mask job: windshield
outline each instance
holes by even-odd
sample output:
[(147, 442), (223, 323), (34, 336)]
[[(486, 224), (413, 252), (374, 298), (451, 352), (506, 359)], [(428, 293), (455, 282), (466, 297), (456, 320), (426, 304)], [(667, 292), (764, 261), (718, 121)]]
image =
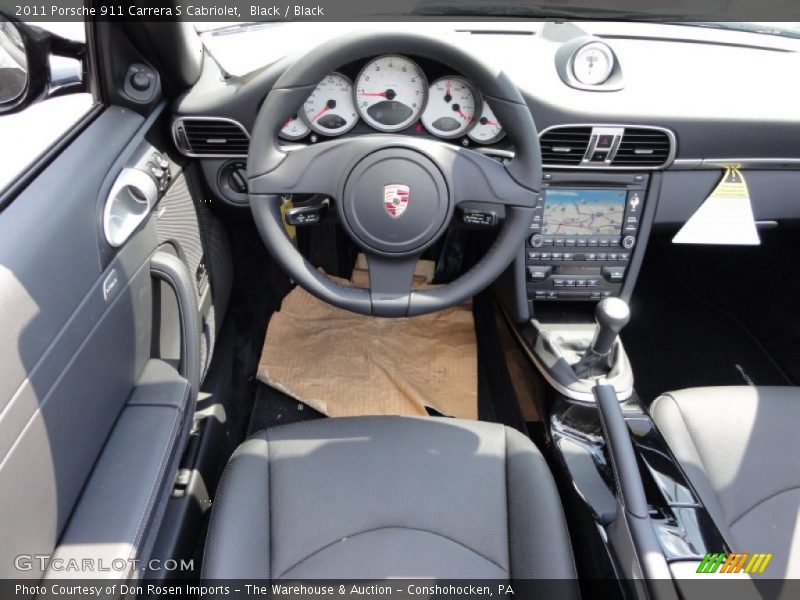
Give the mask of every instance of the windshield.
[[(284, 57), (300, 53), (331, 38), (349, 32), (367, 29), (390, 29), (398, 27), (396, 22), (314, 22), (273, 21), (269, 22), (199, 22), (194, 24), (208, 50), (227, 73), (233, 76), (242, 76)], [(694, 39), (724, 41), (720, 36), (738, 34), (748, 36), (800, 39), (800, 23), (786, 22), (688, 22), (646, 18), (639, 13), (638, 20), (632, 14), (624, 24), (643, 35), (649, 35), (652, 28), (671, 28), (692, 29)], [(510, 20), (507, 12), (503, 18), (481, 21), (416, 21), (412, 23), (414, 31), (439, 36), (455, 36), (477, 31), (508, 34), (521, 33), (539, 35), (544, 25), (555, 19), (515, 18)], [(588, 34), (601, 34), (615, 24), (620, 25), (622, 21), (580, 21), (574, 23)], [(444, 13), (440, 5), (438, 15), (451, 14), (454, 18), (464, 16), (465, 12)], [(470, 8), (472, 15), (478, 9)]]

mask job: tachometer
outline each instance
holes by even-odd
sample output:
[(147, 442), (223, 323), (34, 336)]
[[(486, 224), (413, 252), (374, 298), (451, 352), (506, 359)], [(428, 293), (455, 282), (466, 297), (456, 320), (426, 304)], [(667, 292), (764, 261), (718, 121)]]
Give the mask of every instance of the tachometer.
[(369, 124), (376, 129), (387, 132), (398, 131), (409, 127), (419, 116), (425, 106), (427, 87), (427, 83), (424, 74), (416, 64), (406, 57), (394, 55), (385, 55), (370, 61), (362, 70), (356, 80), (355, 89), (356, 104), (360, 116)]
[(490, 144), (500, 140), (505, 136), (505, 132), (486, 101), (484, 101), (482, 107), (482, 112), (480, 117), (474, 127), (468, 132), (468, 137), (475, 142), (483, 144)]
[(348, 78), (338, 73), (333, 73), (326, 76), (309, 96), (303, 106), (303, 116), (306, 122), (313, 131), (325, 135), (340, 135), (350, 130), (357, 123), (358, 115), (354, 105), (352, 93), (352, 83)]
[(476, 94), (468, 81), (460, 77), (449, 76), (438, 79), (429, 87), (427, 104), (421, 120), (426, 129), (431, 133), (442, 138), (455, 138), (465, 133), (472, 124), (478, 108), (476, 100)]
[(308, 126), (299, 116), (299, 114), (295, 114), (287, 120), (280, 132), (280, 136), (289, 140), (298, 140), (306, 136), (310, 130)]

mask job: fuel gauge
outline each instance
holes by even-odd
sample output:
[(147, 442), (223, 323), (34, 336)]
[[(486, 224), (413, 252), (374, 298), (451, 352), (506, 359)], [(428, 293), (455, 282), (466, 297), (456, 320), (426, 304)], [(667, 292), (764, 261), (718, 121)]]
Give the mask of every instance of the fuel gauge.
[(505, 136), (505, 132), (492, 111), (487, 102), (484, 101), (481, 114), (474, 127), (470, 130), (468, 135), (471, 140), (481, 144), (491, 144), (497, 142)]
[(280, 132), (280, 136), (285, 139), (294, 141), (301, 139), (310, 133), (310, 129), (306, 123), (300, 118), (298, 114), (293, 114), (286, 122)]

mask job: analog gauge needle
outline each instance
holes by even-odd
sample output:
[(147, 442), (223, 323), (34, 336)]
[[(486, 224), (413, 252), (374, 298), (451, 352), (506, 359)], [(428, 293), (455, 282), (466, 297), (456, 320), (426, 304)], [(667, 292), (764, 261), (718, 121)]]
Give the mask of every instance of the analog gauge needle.
[(497, 122), (493, 121), (491, 121), (485, 117), (482, 117), (479, 121), (481, 125), (488, 125), (492, 126), (501, 125)]
[(451, 89), (451, 82), (448, 80), (446, 83), (446, 93), (444, 97), (444, 101), (448, 103), (452, 100)]
[(312, 117), (311, 121), (316, 121), (323, 115), (327, 113), (330, 109), (335, 108), (336, 104), (336, 100), (328, 100), (325, 107), (318, 112), (317, 114)]
[(384, 97), (389, 100), (393, 100), (398, 94), (392, 89), (388, 89), (383, 92), (360, 92), (360, 96), (379, 97)]
[(473, 119), (472, 118), (464, 112), (461, 108), (459, 104), (453, 104), (452, 109), (457, 113), (464, 119), (468, 122), (469, 122)]

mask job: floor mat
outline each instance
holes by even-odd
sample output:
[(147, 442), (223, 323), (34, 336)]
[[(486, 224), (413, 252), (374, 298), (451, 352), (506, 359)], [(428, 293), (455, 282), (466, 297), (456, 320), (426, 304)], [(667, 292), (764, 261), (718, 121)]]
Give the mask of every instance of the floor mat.
[[(258, 370), (258, 379), (329, 417), (368, 415), (428, 415), (427, 407), (443, 415), (469, 419), (477, 419), (477, 355), (475, 331), (471, 307), (467, 304), (429, 315), (405, 319), (388, 319), (357, 315), (329, 305), (297, 286), (284, 300), (280, 310), (270, 321)], [(364, 286), (366, 271), (355, 270), (352, 284)], [(421, 263), (424, 269), (430, 271), (429, 266)]]
[(751, 330), (732, 314), (700, 298), (689, 289), (666, 254), (666, 250), (655, 242), (648, 246), (644, 264), (631, 304), (632, 320), (621, 334), (635, 373), (635, 386), (641, 397), (648, 404), (663, 392), (690, 387), (717, 385), (787, 385), (786, 378)]

